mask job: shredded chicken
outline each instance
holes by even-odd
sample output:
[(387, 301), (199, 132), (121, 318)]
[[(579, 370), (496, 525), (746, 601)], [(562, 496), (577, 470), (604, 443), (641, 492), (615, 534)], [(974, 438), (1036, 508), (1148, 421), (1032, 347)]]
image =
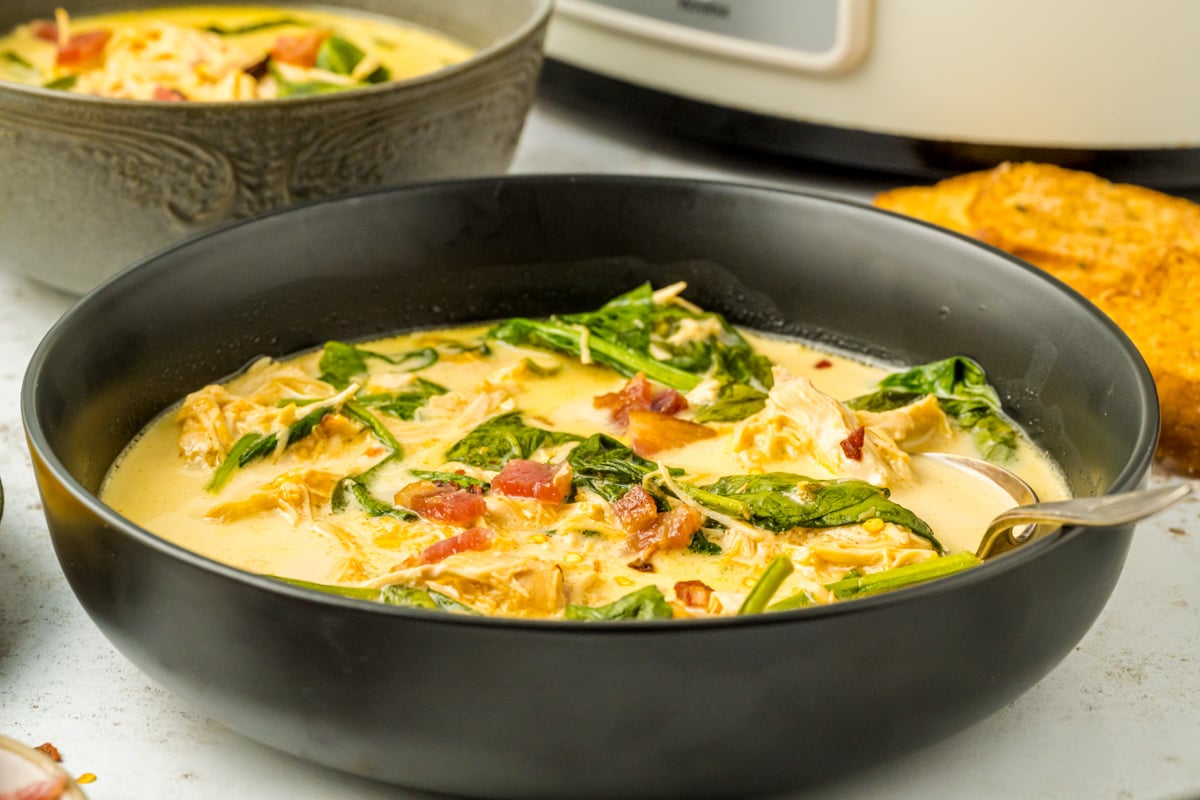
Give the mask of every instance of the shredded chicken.
[(241, 436), (251, 431), (266, 432), (285, 429), (296, 419), (299, 406), (280, 402), (290, 400), (325, 398), (331, 394), (331, 387), (305, 373), (296, 366), (276, 363), (268, 359), (260, 359), (227, 388), (221, 385), (210, 385), (188, 395), (176, 415), (180, 430), (179, 444), (181, 455), (190, 463), (215, 468)]
[(948, 418), (939, 405), (935, 395), (926, 395), (919, 400), (899, 408), (883, 412), (856, 411), (859, 421), (868, 427), (887, 436), (907, 452), (916, 452), (920, 450), (934, 450), (947, 447), (954, 436)]
[[(855, 411), (836, 399), (817, 390), (810, 379), (802, 376), (793, 376), (783, 368), (774, 367), (774, 383), (763, 410), (739, 423), (734, 431), (733, 448), (746, 461), (806, 458), (813, 460), (832, 475), (861, 479), (878, 486), (888, 487), (910, 480), (912, 472), (908, 457), (885, 432), (865, 424)], [(842, 444), (860, 427), (864, 427), (860, 458), (849, 457)]]
[(396, 584), (408, 586), (424, 586), (442, 593), (485, 613), (527, 617), (541, 617), (559, 612), (567, 602), (562, 568), (554, 562), (507, 552), (490, 552), (483, 554), (468, 552), (451, 556), (440, 563), (400, 568), (369, 581), (363, 585), (381, 587)]
[(340, 476), (318, 469), (303, 467), (282, 473), (269, 483), (260, 487), (241, 499), (225, 502), (211, 508), (206, 514), (206, 518), (223, 523), (258, 514), (274, 511), (281, 513), (294, 525), (313, 520), (316, 510), (328, 502)]

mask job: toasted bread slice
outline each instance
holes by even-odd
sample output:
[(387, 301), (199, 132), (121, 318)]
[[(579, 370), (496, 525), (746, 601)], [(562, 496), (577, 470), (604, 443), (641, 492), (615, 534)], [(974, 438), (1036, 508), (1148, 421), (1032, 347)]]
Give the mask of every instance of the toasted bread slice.
[(907, 187), (884, 192), (876, 198), (876, 205), (971, 235), (1029, 261), (1089, 297), (1128, 334), (1145, 359), (1155, 379), (1163, 415), (1159, 454), (1170, 467), (1200, 474), (1200, 319), (1192, 299), (1200, 295), (1200, 205), (1142, 187), (1112, 183), (1092, 174), (1044, 164), (1004, 164), (990, 170), (953, 177), (933, 186)]
[(1200, 297), (1200, 253), (1173, 247), (1156, 265), (1141, 272), (1127, 287), (1114, 289), (1097, 298), (1097, 303), (1127, 334), (1144, 357), (1154, 377), (1159, 396), (1162, 420), (1158, 454), (1176, 468), (1189, 472), (1200, 472), (1200, 316), (1196, 311), (1195, 298)]
[(1200, 207), (1190, 202), (1141, 187), (1112, 183), (1092, 174), (1041, 164), (1004, 164), (991, 171), (989, 179), (982, 182), (966, 214), (988, 242), (1037, 264), (1045, 260), (1088, 265), (1090, 269), (1111, 271), (1114, 277), (1141, 269), (1149, 262), (1159, 262), (1168, 248), (1179, 244), (1200, 246)]
[(990, 177), (990, 171), (980, 171), (952, 177), (931, 186), (902, 187), (881, 193), (873, 200), (876, 206), (930, 222), (970, 236), (977, 234), (969, 212), (972, 202), (982, 186)]

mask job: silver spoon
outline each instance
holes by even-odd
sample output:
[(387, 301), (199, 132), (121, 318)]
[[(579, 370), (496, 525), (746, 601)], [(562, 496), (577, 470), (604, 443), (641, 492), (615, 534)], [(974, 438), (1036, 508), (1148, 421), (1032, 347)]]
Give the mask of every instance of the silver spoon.
[(1164, 510), (1190, 494), (1193, 485), (1187, 483), (1092, 497), (1082, 497), (1059, 501), (1039, 502), (1035, 491), (1023, 480), (1011, 471), (981, 459), (946, 453), (920, 453), (922, 457), (930, 458), (958, 468), (975, 472), (996, 483), (1016, 500), (1018, 506), (1000, 513), (990, 522), (975, 554), (982, 560), (1006, 551), (1047, 534), (1066, 524), (1080, 524), (1092, 527), (1110, 527), (1140, 520)]

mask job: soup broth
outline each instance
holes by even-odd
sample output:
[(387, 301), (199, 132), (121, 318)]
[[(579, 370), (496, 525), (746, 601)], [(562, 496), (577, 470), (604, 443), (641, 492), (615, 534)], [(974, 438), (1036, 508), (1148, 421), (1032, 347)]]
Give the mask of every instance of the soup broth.
[[(1000, 414), (969, 427), (948, 412), (952, 398), (911, 390), (925, 373), (957, 369), (964, 385), (977, 377), (966, 359), (905, 371), (814, 348), (808, 343), (740, 331), (681, 299), (677, 286), (654, 292), (645, 286), (593, 314), (411, 333), (354, 345), (339, 342), (279, 361), (264, 358), (230, 381), (198, 390), (146, 428), (111, 470), (100, 495), (113, 509), (165, 539), (225, 564), (349, 596), (456, 611), (518, 617), (590, 619), (726, 616), (749, 610), (835, 602), (872, 590), (871, 575), (931, 577), (940, 565), (970, 566), (985, 524), (1013, 500), (987, 482), (919, 456), (929, 450), (991, 456), (1020, 474), (1047, 500), (1068, 496), (1056, 465)], [(895, 403), (895, 376), (905, 376), (907, 398)], [(987, 396), (976, 383), (962, 395)], [(773, 604), (755, 606), (765, 592)]]
[(361, 88), (429, 73), (470, 58), (473, 49), (445, 35), (381, 16), (281, 6), (178, 6), (73, 18), (61, 10), (54, 20), (33, 20), (0, 39), (0, 79), (101, 97), (171, 101), (218, 101), (266, 99), (317, 94)]

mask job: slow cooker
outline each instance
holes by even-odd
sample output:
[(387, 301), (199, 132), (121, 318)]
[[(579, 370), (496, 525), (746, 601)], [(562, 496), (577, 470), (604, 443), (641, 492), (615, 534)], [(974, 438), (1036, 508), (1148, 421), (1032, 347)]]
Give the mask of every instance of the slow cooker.
[(559, 0), (547, 40), (547, 82), (698, 137), (865, 168), (915, 175), (938, 175), (991, 166), (1003, 160), (1040, 160), (1097, 172), (1111, 178), (1169, 187), (1200, 186), (1200, 113), (1185, 87), (1200, 65), (1194, 34), (1200, 27), (1200, 3), (1171, 0), (1097, 4), (1086, 0), (974, 0), (633, 0)]

